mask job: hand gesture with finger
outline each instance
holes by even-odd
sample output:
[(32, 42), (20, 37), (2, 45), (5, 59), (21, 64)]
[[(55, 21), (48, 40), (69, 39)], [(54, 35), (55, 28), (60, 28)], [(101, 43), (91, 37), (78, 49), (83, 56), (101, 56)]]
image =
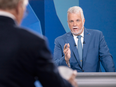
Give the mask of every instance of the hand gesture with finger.
[(68, 62), (69, 62), (69, 60), (71, 56), (70, 46), (68, 42), (67, 44), (64, 45), (64, 49), (63, 50), (65, 57), (65, 61)]

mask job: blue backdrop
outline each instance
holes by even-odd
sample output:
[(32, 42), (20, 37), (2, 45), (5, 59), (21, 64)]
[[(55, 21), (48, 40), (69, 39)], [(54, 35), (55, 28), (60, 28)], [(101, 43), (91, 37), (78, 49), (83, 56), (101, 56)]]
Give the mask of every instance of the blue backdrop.
[(31, 0), (30, 3), (31, 4), (27, 6), (27, 11), (28, 9), (29, 13), (24, 19), (22, 23), (22, 26), (32, 30), (42, 35), (45, 35), (48, 39), (48, 41), (51, 53), (53, 53), (54, 47), (54, 39), (59, 36), (69, 31), (69, 29), (67, 23), (67, 12), (68, 8), (75, 5), (79, 5), (83, 9), (85, 17), (85, 27), (91, 29), (97, 29), (102, 31), (105, 37), (105, 39), (110, 50), (110, 52), (112, 55), (116, 66), (116, 45), (116, 26), (116, 0), (72, 0), (67, 0), (65, 4), (65, 0)]
[[(54, 39), (59, 36), (69, 31), (69, 29), (67, 23), (67, 12), (68, 8), (75, 5), (79, 5), (83, 9), (85, 18), (85, 27), (91, 29), (97, 29), (103, 32), (106, 42), (110, 50), (111, 55), (112, 54), (115, 65), (116, 67), (116, 44), (116, 23), (116, 0), (31, 0), (29, 6), (28, 4), (27, 8), (29, 12), (28, 16), (25, 17), (22, 23), (22, 26), (32, 30), (42, 35), (44, 35), (48, 38), (49, 48), (51, 52), (52, 53), (53, 53), (54, 47)], [(102, 70), (103, 71), (104, 71), (103, 67)]]

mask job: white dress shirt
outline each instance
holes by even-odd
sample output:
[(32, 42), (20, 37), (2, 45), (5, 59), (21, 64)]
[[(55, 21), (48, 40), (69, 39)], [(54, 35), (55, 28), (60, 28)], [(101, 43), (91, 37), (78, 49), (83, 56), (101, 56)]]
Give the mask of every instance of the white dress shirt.
[[(78, 48), (78, 39), (76, 35), (73, 35), (74, 40), (77, 48)], [(81, 38), (82, 47), (83, 47), (84, 37), (84, 31), (79, 35), (83, 36)], [(69, 66), (67, 67), (70, 67), (70, 62), (65, 63)]]
[(4, 16), (9, 17), (13, 19), (15, 19), (15, 16), (8, 12), (2, 11), (0, 11), (0, 16)]
[[(76, 45), (77, 48), (78, 46), (78, 39), (76, 35), (73, 35), (74, 40)], [(84, 37), (84, 29), (83, 32), (79, 35), (83, 36), (81, 38), (82, 47), (83, 47)]]

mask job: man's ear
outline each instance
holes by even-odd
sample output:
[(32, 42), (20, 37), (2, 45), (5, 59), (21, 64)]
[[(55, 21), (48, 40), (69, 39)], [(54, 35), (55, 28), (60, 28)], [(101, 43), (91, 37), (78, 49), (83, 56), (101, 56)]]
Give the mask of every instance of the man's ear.
[(22, 7), (23, 7), (23, 2), (21, 1), (20, 0), (17, 4), (15, 9), (16, 15), (19, 15)]
[(83, 20), (83, 26), (85, 23), (85, 17)]
[(15, 8), (15, 15), (17, 23), (20, 24), (22, 19), (23, 13), (23, 2), (24, 1), (20, 0), (17, 4)]

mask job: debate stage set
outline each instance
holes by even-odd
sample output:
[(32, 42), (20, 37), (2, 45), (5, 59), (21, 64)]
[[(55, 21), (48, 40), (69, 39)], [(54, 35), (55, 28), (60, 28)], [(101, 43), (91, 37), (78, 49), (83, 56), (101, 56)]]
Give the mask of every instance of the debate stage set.
[[(116, 0), (30, 0), (29, 3), (29, 5), (27, 7), (28, 14), (25, 14), (25, 16), (22, 22), (21, 26), (28, 28), (28, 29), (33, 31), (37, 34), (46, 36), (48, 41), (48, 45), (51, 52), (53, 55), (54, 47), (54, 42), (55, 38), (64, 34), (67, 32), (71, 31), (70, 30), (68, 27), (67, 20), (67, 11), (69, 7), (76, 6), (80, 6), (83, 10), (85, 18), (85, 28), (92, 29), (96, 29), (102, 31), (106, 42), (109, 48), (111, 54), (112, 54), (115, 66), (116, 66), (116, 24)], [(101, 64), (101, 68), (102, 72), (90, 72), (78, 73), (76, 80), (78, 84), (79, 87), (116, 87), (116, 73), (110, 72), (105, 72), (105, 71)], [(35, 83), (36, 87), (42, 87), (40, 83), (38, 81), (36, 82)], [(116, 67), (115, 68), (116, 70)]]
[(76, 76), (76, 80), (77, 82), (79, 87), (116, 87), (116, 73), (114, 72), (108, 73), (100, 72), (102, 73), (98, 72), (99, 73), (93, 72), (95, 73), (78, 73), (77, 78)]

